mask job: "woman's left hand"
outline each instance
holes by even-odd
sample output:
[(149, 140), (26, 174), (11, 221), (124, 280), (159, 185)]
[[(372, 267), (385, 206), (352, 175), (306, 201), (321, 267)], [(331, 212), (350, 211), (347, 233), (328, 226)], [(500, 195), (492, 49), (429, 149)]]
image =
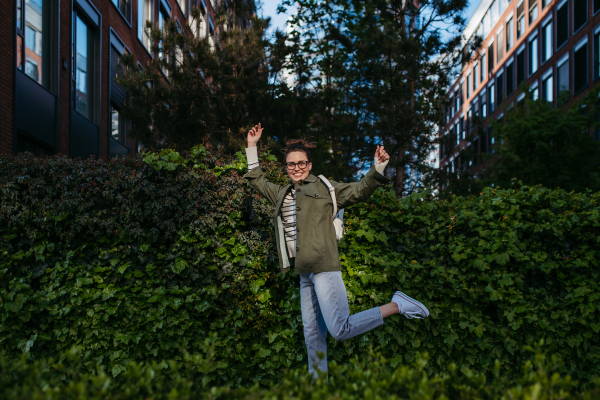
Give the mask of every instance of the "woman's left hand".
[(378, 144), (377, 149), (375, 155), (374, 161), (375, 165), (375, 169), (382, 175), (388, 163), (390, 158), (388, 154), (384, 149), (383, 145), (379, 146)]

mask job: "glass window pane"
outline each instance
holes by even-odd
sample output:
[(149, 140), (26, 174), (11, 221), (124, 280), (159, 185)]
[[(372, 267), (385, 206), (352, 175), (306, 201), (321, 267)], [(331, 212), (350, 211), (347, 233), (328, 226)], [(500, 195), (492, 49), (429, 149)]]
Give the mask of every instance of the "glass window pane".
[(88, 28), (78, 15), (76, 15), (75, 30), (75, 60), (74, 64), (75, 68), (75, 109), (85, 117), (90, 118), (91, 116), (89, 111), (90, 99), (88, 91), (88, 68), (89, 58), (88, 35)]
[(562, 64), (557, 70), (557, 75), (558, 91), (569, 90), (569, 62), (568, 60)]
[(594, 79), (597, 79), (600, 75), (600, 32), (599, 32), (594, 35), (594, 47), (593, 45), (594, 51), (593, 50), (594, 57)]
[(550, 22), (544, 26), (543, 31), (543, 36), (542, 61), (545, 62), (551, 57), (552, 53), (552, 22)]
[(587, 0), (574, 0), (573, 7), (574, 13), (573, 20), (574, 24), (573, 31), (576, 32), (587, 23), (587, 14), (588, 4)]
[(149, 51), (151, 48), (150, 33), (146, 26), (146, 25), (149, 20), (152, 24), (154, 22), (153, 13), (154, 8), (152, 0), (138, 0), (138, 38)]
[(588, 82), (587, 77), (587, 64), (588, 60), (587, 56), (588, 48), (587, 42), (585, 45), (581, 46), (578, 50), (574, 52), (574, 94), (586, 87)]
[(532, 39), (529, 44), (529, 75), (530, 75), (536, 72), (538, 68), (538, 39), (537, 37), (533, 39)]
[(556, 16), (557, 20), (557, 48), (561, 46), (568, 41), (569, 36), (568, 27), (569, 14), (568, 9), (569, 11), (569, 5), (568, 1), (557, 10)]
[(529, 21), (530, 25), (537, 19), (538, 15), (538, 6), (536, 5), (532, 8), (531, 8), (529, 16)]
[(495, 106), (494, 102), (495, 100), (495, 93), (494, 86), (492, 83), (492, 85), (488, 87), (488, 91), (489, 97), (488, 95), (489, 105), (489, 112), (492, 113), (494, 112)]
[(44, 5), (43, 1), (50, 1), (48, 0), (26, 0), (25, 5), (25, 57), (26, 61), (25, 66), (25, 73), (40, 84), (45, 85), (42, 78), (44, 76), (42, 69), (46, 67), (47, 61), (43, 49), (43, 45), (46, 39), (44, 36), (45, 31), (44, 20)]
[(544, 88), (544, 98), (549, 102), (553, 102), (553, 79), (551, 74), (550, 76), (545, 79), (543, 84)]

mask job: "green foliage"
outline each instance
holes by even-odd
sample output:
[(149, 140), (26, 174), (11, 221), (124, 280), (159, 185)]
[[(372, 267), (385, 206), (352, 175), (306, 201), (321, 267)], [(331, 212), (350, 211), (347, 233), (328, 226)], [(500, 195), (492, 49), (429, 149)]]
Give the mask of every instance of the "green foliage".
[[(598, 163), (600, 145), (597, 141), (598, 123), (598, 100), (600, 88), (596, 88), (587, 93), (584, 98), (567, 106), (553, 107), (544, 99), (533, 100), (533, 93), (524, 87), (525, 99), (515, 107), (504, 111), (504, 118), (491, 122), (492, 130), (487, 133), (493, 137), (495, 145), (490, 144), (490, 137), (482, 130), (478, 131), (483, 148), (490, 146), (488, 150), (491, 154), (477, 154), (473, 147), (464, 149), (460, 156), (462, 165), (484, 163), (484, 168), (477, 172), (476, 178), (467, 171), (461, 171), (458, 179), (458, 171), (448, 174), (440, 169), (441, 181), (448, 184), (447, 191), (456, 194), (479, 193), (484, 186), (509, 187), (513, 179), (521, 181), (527, 185), (541, 185), (551, 188), (560, 188), (570, 191), (600, 190), (600, 169)], [(567, 92), (563, 92), (557, 103), (564, 105), (569, 100)], [(473, 121), (474, 125), (483, 126), (482, 121)]]
[(101, 368), (90, 373), (86, 372), (85, 361), (89, 356), (82, 353), (80, 348), (73, 347), (59, 360), (36, 360), (28, 363), (26, 355), (10, 361), (0, 357), (0, 397), (5, 400), (28, 399), (132, 399), (247, 399), (359, 399), (364, 400), (387, 399), (500, 399), (525, 400), (596, 399), (600, 394), (600, 380), (582, 388), (576, 388), (577, 383), (568, 376), (564, 377), (555, 372), (559, 363), (555, 357), (548, 357), (538, 349), (533, 359), (524, 364), (517, 380), (510, 381), (500, 375), (499, 363), (495, 362), (490, 377), (471, 369), (451, 365), (447, 373), (431, 376), (425, 373), (429, 362), (427, 355), (419, 355), (410, 366), (389, 367), (389, 361), (380, 355), (370, 354), (371, 361), (355, 357), (351, 363), (340, 364), (333, 362), (330, 367), (328, 380), (322, 376), (313, 382), (305, 369), (286, 371), (280, 383), (269, 388), (262, 388), (257, 385), (248, 388), (210, 387), (206, 378), (210, 373), (225, 368), (210, 357), (185, 355), (183, 362), (164, 361), (157, 363), (143, 363), (129, 362), (115, 379)]
[(363, 161), (372, 159), (377, 145), (383, 143), (391, 157), (389, 175), (395, 176), (394, 183), (397, 193), (411, 192), (424, 184), (419, 177), (430, 170), (429, 157), (442, 120), (453, 67), (459, 67), (460, 57), (469, 55), (469, 45), (463, 49), (462, 31), (465, 24), (463, 12), (467, 5), (466, 0), (422, 0), (417, 3), (395, 0), (350, 1), (344, 0), (315, 1), (311, 0), (282, 0), (282, 7), (291, 7), (295, 10), (289, 25), (293, 30), (290, 38), (301, 50), (290, 54), (291, 65), (300, 82), (321, 94), (314, 117), (311, 122), (311, 133), (319, 143), (313, 157), (326, 175), (350, 181), (364, 168)]
[[(63, 157), (1, 156), (0, 161), (0, 349), (10, 358), (27, 351), (31, 360), (61, 357), (76, 344), (86, 355), (80, 373), (94, 373), (100, 367), (112, 378), (139, 366), (170, 359), (178, 369), (186, 363), (183, 349), (195, 357), (210, 358), (224, 367), (202, 372), (207, 385), (234, 386), (280, 382), (284, 370), (302, 367), (307, 363), (300, 314), (298, 276), (279, 274), (272, 230), (272, 207), (243, 182), (245, 156), (221, 157), (199, 147), (184, 155), (169, 150), (155, 155), (106, 161), (82, 161)], [(347, 234), (338, 245), (352, 314), (388, 302), (395, 290), (401, 290), (425, 303), (432, 313), (428, 320), (411, 320), (392, 315), (380, 328), (342, 343), (329, 338), (328, 359), (344, 364), (356, 357), (367, 361), (372, 347), (381, 352), (392, 369), (411, 364), (423, 353), (429, 353), (429, 362), (421, 367), (427, 377), (468, 368), (482, 378), (496, 373), (510, 380), (521, 377), (520, 366), (536, 359), (528, 348), (544, 338), (546, 350), (562, 363), (556, 371), (585, 383), (600, 375), (600, 296), (598, 270), (600, 230), (600, 195), (515, 185), (509, 190), (485, 189), (480, 196), (434, 200), (422, 193), (397, 201), (391, 188), (379, 190), (370, 201), (346, 210)], [(284, 183), (287, 179), (273, 160), (263, 159), (262, 165), (271, 181)]]
[[(293, 132), (305, 126), (307, 118), (312, 109), (300, 91), (291, 90), (283, 78), (287, 56), (292, 50), (286, 43), (286, 36), (280, 33), (270, 38), (266, 36), (270, 20), (256, 17), (255, 1), (233, 0), (213, 4), (216, 10), (214, 21), (219, 28), (206, 37), (206, 22), (197, 7), (191, 9), (186, 28), (182, 29), (174, 18), (164, 22), (162, 30), (154, 26), (146, 27), (150, 30), (155, 58), (141, 69), (132, 55), (121, 57), (126, 68), (118, 82), (130, 93), (130, 101), (123, 105), (123, 113), (132, 123), (132, 137), (140, 141), (148, 148), (159, 149), (168, 147), (183, 150), (201, 144), (232, 154), (244, 144), (248, 130), (259, 122), (271, 132)], [(201, 40), (189, 34), (204, 29)], [(250, 23), (245, 30), (240, 24), (246, 18)], [(232, 8), (226, 9), (224, 4)]]

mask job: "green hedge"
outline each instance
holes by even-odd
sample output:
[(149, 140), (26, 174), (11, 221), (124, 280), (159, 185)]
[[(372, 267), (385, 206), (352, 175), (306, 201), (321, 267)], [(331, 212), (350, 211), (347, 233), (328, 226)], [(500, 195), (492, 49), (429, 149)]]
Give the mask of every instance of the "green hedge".
[[(76, 344), (85, 350), (87, 371), (101, 367), (114, 377), (126, 371), (131, 362), (146, 363), (167, 359), (182, 363), (184, 350), (192, 354), (208, 354), (208, 333), (215, 332), (215, 360), (228, 365), (205, 374), (211, 385), (247, 385), (255, 381), (265, 385), (280, 381), (284, 369), (295, 369), (306, 364), (299, 300), (298, 276), (278, 274), (271, 222), (272, 208), (240, 178), (246, 170), (243, 155), (230, 159), (197, 148), (184, 157), (172, 152), (108, 161), (81, 161), (62, 157), (0, 156), (0, 349), (10, 357), (28, 351), (32, 359), (58, 358)], [(346, 215), (347, 233), (339, 247), (352, 313), (388, 302), (397, 288), (427, 304), (432, 314), (428, 320), (410, 320), (393, 315), (378, 329), (344, 342), (329, 341), (328, 357), (344, 364), (354, 357), (367, 358), (371, 347), (383, 353), (392, 369), (415, 361), (418, 352), (429, 354), (430, 362), (423, 368), (427, 374), (446, 373), (452, 365), (490, 374), (497, 359), (501, 376), (519, 378), (521, 365), (533, 357), (525, 348), (544, 338), (546, 350), (564, 362), (559, 371), (587, 383), (600, 374), (600, 298), (598, 268), (600, 230), (598, 193), (575, 193), (516, 185), (509, 190), (486, 190), (477, 197), (436, 200), (417, 194), (398, 202), (389, 188), (379, 190), (368, 203), (349, 208)], [(272, 180), (284, 182), (272, 156), (262, 161)]]
[(221, 368), (211, 357), (186, 356), (183, 362), (164, 361), (157, 363), (143, 363), (127, 362), (126, 369), (116, 380), (100, 368), (92, 373), (86, 372), (85, 357), (76, 346), (68, 351), (63, 361), (49, 360), (28, 361), (26, 356), (12, 361), (0, 357), (0, 397), (4, 400), (38, 399), (51, 400), (83, 399), (90, 400), (160, 399), (263, 400), (321, 399), (328, 400), (346, 399), (351, 400), (411, 399), (418, 400), (468, 399), (495, 400), (499, 399), (522, 400), (560, 400), (564, 399), (595, 400), (600, 397), (600, 380), (580, 387), (569, 376), (563, 377), (556, 373), (557, 361), (555, 357), (547, 357), (539, 348), (536, 353), (531, 352), (533, 359), (524, 365), (517, 379), (509, 380), (501, 375), (499, 362), (495, 362), (489, 375), (451, 364), (445, 374), (430, 376), (425, 372), (430, 361), (426, 356), (416, 358), (412, 365), (390, 369), (388, 360), (373, 354), (371, 362), (357, 357), (344, 364), (331, 363), (328, 379), (321, 377), (313, 382), (308, 376), (306, 369), (287, 371), (279, 383), (269, 388), (261, 388), (258, 384), (248, 388), (210, 387), (207, 377), (210, 373)]

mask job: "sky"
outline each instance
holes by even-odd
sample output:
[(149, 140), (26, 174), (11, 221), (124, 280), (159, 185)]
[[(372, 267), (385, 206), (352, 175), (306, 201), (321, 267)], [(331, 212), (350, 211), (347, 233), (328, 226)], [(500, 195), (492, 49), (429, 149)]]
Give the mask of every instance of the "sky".
[[(289, 16), (289, 12), (294, 12), (294, 10), (288, 10), (288, 14), (277, 14), (277, 7), (281, 2), (281, 0), (262, 0), (262, 10), (259, 11), (259, 16), (262, 11), (262, 15), (271, 17), (271, 29), (280, 28), (282, 31), (286, 25), (286, 21)], [(465, 15), (467, 22), (471, 15), (473, 14), (479, 3), (479, 0), (473, 0), (475, 1), (470, 1), (465, 11)]]

